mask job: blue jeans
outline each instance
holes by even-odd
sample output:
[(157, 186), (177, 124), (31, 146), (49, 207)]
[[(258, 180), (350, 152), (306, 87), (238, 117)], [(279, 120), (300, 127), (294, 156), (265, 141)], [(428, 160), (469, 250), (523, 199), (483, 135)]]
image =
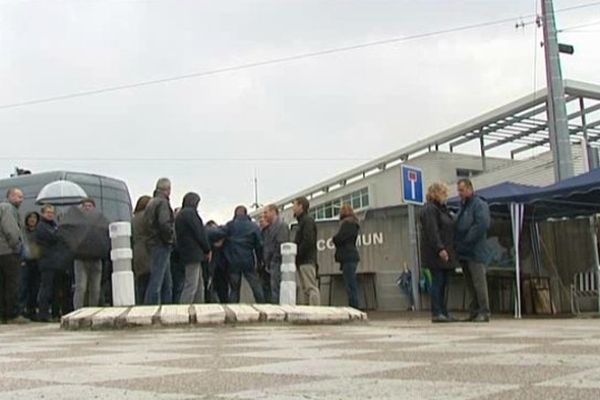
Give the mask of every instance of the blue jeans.
[(431, 293), (431, 308), (432, 316), (435, 317), (443, 315), (444, 316), (448, 316), (446, 301), (446, 290), (448, 282), (448, 270), (442, 269), (431, 269), (432, 278)]
[(264, 303), (264, 297), (261, 280), (260, 280), (254, 267), (243, 267), (231, 265), (229, 271), (229, 278), (231, 289), (229, 296), (229, 301), (232, 303), (239, 303), (240, 301), (241, 280), (243, 275), (246, 279), (252, 290), (256, 303)]
[(341, 264), (345, 286), (347, 293), (350, 306), (357, 309), (359, 308), (358, 283), (356, 271), (358, 267), (358, 262), (346, 262)]
[(151, 250), (151, 271), (150, 278), (146, 292), (145, 299), (145, 305), (151, 305), (168, 304), (172, 302), (172, 280), (170, 266), (171, 245), (155, 245)]

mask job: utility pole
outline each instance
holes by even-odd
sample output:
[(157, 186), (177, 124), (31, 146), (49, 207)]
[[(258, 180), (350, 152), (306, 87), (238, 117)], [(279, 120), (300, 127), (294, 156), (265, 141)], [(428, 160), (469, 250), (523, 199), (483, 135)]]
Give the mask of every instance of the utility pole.
[(547, 115), (551, 148), (554, 162), (555, 182), (574, 176), (574, 170), (567, 115), (564, 88), (560, 63), (559, 49), (553, 5), (553, 0), (542, 0), (544, 44), (548, 96), (547, 97)]
[(254, 186), (254, 202), (251, 207), (255, 210), (259, 210), (262, 206), (259, 202), (258, 184), (258, 180), (257, 171), (255, 168), (254, 174), (254, 178), (253, 182)]

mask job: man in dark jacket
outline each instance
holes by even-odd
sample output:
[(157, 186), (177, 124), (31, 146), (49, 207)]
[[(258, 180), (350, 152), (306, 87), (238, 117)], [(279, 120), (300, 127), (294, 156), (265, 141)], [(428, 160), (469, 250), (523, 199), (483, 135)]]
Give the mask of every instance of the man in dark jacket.
[(281, 277), (281, 265), (282, 261), (281, 246), (284, 243), (289, 242), (290, 238), (290, 233), (288, 225), (279, 218), (279, 208), (275, 205), (267, 205), (263, 217), (268, 225), (263, 232), (264, 241), (263, 252), (264, 265), (270, 274), (271, 303), (275, 304), (279, 304), (279, 297)]
[(240, 299), (241, 280), (242, 274), (246, 279), (252, 290), (256, 303), (264, 303), (264, 296), (260, 280), (258, 277), (256, 269), (258, 261), (262, 256), (262, 240), (259, 227), (251, 220), (247, 214), (247, 209), (243, 206), (238, 206), (235, 211), (233, 220), (226, 225), (227, 239), (225, 250), (228, 263), (231, 291), (229, 300), (233, 303), (238, 303)]
[(458, 192), (461, 199), (461, 208), (457, 217), (455, 228), (455, 249), (463, 270), (468, 291), (471, 297), (469, 321), (480, 322), (489, 322), (490, 318), (489, 300), (486, 273), (486, 265), (489, 261), (489, 252), (487, 248), (487, 231), (490, 225), (490, 217), (489, 208), (486, 202), (474, 193), (472, 182), (468, 179), (460, 179), (457, 185)]
[(71, 253), (59, 234), (59, 229), (55, 219), (56, 214), (55, 209), (52, 205), (44, 205), (41, 210), (41, 218), (34, 235), (34, 240), (40, 251), (40, 257), (38, 263), (40, 271), (40, 286), (38, 298), (39, 313), (37, 319), (41, 322), (50, 322), (50, 305), (52, 305), (54, 317), (58, 318), (62, 310), (63, 315), (70, 311), (70, 287), (67, 272), (73, 261)]
[(170, 180), (166, 178), (160, 178), (157, 183), (153, 198), (148, 204), (144, 214), (144, 223), (148, 237), (147, 243), (150, 256), (151, 268), (151, 273), (145, 298), (145, 304), (149, 305), (166, 304), (172, 302), (172, 280), (170, 268), (170, 259), (174, 237), (174, 214), (170, 204), (171, 184)]
[(315, 221), (308, 213), (310, 204), (305, 197), (300, 197), (293, 201), (293, 209), (294, 215), (298, 222), (297, 229), (294, 242), (298, 245), (296, 260), (299, 287), (304, 296), (304, 303), (313, 306), (320, 306), (320, 292), (317, 283), (317, 245), (317, 229)]
[[(81, 203), (82, 217), (85, 222), (84, 226), (89, 230), (88, 243), (82, 243), (79, 250), (74, 249), (76, 258), (74, 262), (74, 272), (75, 290), (73, 298), (73, 305), (76, 310), (84, 307), (86, 297), (88, 307), (97, 307), (100, 303), (103, 261), (100, 254), (91, 254), (97, 252), (104, 253), (99, 241), (104, 237), (108, 238), (108, 220), (97, 210), (95, 200), (91, 198), (84, 198)], [(108, 239), (106, 239), (106, 246), (108, 243)], [(105, 249), (108, 251), (108, 245)]]
[(210, 296), (210, 302), (217, 303), (228, 303), (230, 290), (229, 277), (227, 261), (224, 252), (224, 246), (227, 234), (224, 228), (219, 226), (215, 221), (209, 221), (206, 225), (207, 235), (211, 248), (211, 258), (208, 264), (209, 276), (208, 288)]
[(27, 322), (27, 319), (18, 315), (18, 298), (20, 255), (22, 251), (22, 237), (18, 209), (24, 200), (23, 192), (17, 188), (13, 188), (8, 190), (6, 197), (6, 201), (0, 204), (0, 314), (1, 322), (18, 323), (22, 323)]
[(207, 256), (210, 258), (211, 247), (209, 243), (202, 219), (199, 215), (197, 209), (200, 202), (200, 196), (195, 193), (187, 193), (183, 199), (182, 208), (176, 218), (175, 223), (176, 240), (180, 261), (185, 267), (185, 278), (183, 290), (179, 302), (182, 304), (189, 304), (193, 303), (196, 296), (196, 292), (203, 289), (201, 269), (201, 264)]

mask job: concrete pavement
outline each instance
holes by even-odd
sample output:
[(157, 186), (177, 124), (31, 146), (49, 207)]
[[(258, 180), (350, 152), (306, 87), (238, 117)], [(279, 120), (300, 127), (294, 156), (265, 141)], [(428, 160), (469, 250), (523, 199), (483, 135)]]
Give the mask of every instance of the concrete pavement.
[(362, 324), (325, 326), (287, 325), (279, 324), (107, 331), (62, 331), (57, 324), (31, 324), (23, 326), (0, 326), (0, 399), (188, 399), (273, 399), (277, 400), (324, 399), (487, 399), (600, 399), (600, 320), (495, 320), (490, 324), (459, 324), (433, 325), (425, 318), (413, 320), (387, 318)]

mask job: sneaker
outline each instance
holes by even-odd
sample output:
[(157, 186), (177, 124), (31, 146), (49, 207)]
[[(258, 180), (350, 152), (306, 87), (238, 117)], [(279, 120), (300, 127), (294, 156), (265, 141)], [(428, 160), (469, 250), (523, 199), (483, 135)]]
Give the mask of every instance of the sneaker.
[(490, 318), (489, 315), (479, 315), (473, 319), (472, 322), (479, 323), (486, 323), (490, 322)]
[(444, 315), (440, 315), (432, 317), (432, 323), (447, 323), (451, 321)]
[(449, 315), (445, 315), (446, 319), (447, 317), (448, 322), (454, 323), (455, 322), (459, 322), (459, 320), (453, 316)]
[(8, 324), (26, 324), (31, 322), (30, 320), (22, 316), (18, 316), (16, 317), (8, 320), (7, 323)]
[(49, 315), (45, 314), (38, 314), (38, 315), (35, 321), (38, 322), (43, 323), (47, 323), (51, 322), (51, 319)]

